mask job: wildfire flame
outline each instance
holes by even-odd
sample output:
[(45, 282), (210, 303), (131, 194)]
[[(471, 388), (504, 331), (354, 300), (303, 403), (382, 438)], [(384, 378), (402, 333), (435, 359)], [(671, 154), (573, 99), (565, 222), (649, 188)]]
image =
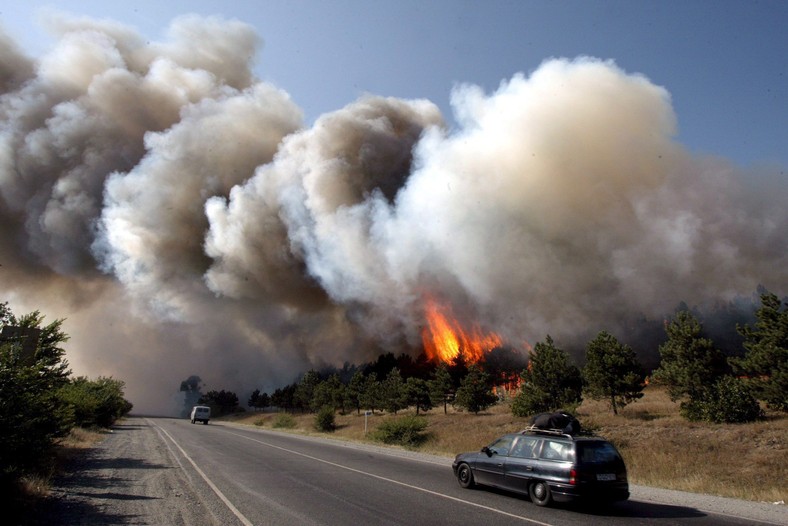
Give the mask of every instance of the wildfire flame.
[(422, 339), (426, 355), (432, 361), (450, 363), (454, 361), (462, 350), (465, 360), (469, 363), (478, 363), (486, 353), (502, 344), (501, 337), (492, 332), (485, 332), (478, 325), (474, 324), (469, 328), (465, 329), (453, 315), (450, 306), (441, 304), (432, 298), (425, 298), (425, 310), (426, 324), (422, 331)]

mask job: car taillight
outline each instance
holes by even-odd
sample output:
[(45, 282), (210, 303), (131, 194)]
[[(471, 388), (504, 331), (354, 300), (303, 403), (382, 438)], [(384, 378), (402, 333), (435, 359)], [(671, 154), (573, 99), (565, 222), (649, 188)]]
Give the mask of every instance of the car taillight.
[(571, 469), (569, 475), (569, 484), (572, 485), (576, 485), (577, 483), (577, 472), (575, 469)]

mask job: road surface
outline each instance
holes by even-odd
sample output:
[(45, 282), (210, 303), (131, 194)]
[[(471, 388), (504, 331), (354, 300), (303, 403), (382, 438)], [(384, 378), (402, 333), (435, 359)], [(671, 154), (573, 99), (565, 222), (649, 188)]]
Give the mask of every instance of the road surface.
[(41, 524), (119, 525), (130, 524), (207, 526), (212, 525), (358, 525), (550, 525), (669, 525), (722, 526), (788, 523), (787, 507), (633, 487), (633, 499), (602, 510), (592, 511), (570, 507), (539, 508), (526, 498), (492, 490), (465, 490), (459, 487), (451, 472), (450, 459), (371, 446), (294, 435), (222, 423), (192, 425), (185, 419), (131, 417), (114, 427), (113, 433), (55, 484), (54, 497), (36, 521)]

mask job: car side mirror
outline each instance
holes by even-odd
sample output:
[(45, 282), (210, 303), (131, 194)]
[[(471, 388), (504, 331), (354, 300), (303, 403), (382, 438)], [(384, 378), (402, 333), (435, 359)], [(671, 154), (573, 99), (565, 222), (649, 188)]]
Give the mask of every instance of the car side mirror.
[(494, 452), (489, 447), (485, 446), (481, 449), (481, 452), (485, 453), (488, 457), (490, 457), (492, 456)]

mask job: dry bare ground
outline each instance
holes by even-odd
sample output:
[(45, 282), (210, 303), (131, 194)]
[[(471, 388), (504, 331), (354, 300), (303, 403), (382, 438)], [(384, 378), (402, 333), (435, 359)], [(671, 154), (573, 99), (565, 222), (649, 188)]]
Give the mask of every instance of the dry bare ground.
[[(581, 424), (610, 440), (619, 448), (628, 466), (631, 483), (641, 485), (771, 503), (786, 502), (788, 495), (788, 458), (785, 441), (788, 430), (788, 415), (769, 412), (765, 421), (750, 424), (722, 425), (686, 422), (678, 413), (678, 404), (671, 402), (663, 389), (651, 386), (646, 389), (644, 398), (613, 415), (604, 402), (585, 400), (578, 412)], [(476, 450), (501, 434), (525, 428), (528, 419), (513, 417), (508, 403), (502, 403), (478, 415), (455, 411), (450, 406), (445, 416), (442, 406), (427, 413), (429, 439), (418, 451), (450, 457), (459, 452)], [(369, 417), (354, 412), (337, 416), (338, 429), (331, 436), (338, 439), (370, 442), (371, 438), (364, 433), (366, 423), (369, 433), (384, 420), (398, 416), (376, 413)], [(231, 418), (234, 422), (271, 428), (279, 416), (275, 413), (245, 413)], [(314, 430), (314, 414), (296, 414), (294, 432), (318, 435), (325, 435)], [(413, 411), (400, 411), (398, 417)]]

